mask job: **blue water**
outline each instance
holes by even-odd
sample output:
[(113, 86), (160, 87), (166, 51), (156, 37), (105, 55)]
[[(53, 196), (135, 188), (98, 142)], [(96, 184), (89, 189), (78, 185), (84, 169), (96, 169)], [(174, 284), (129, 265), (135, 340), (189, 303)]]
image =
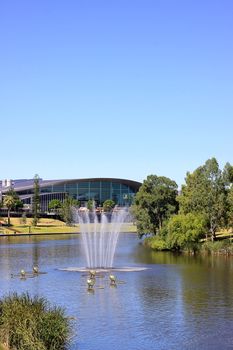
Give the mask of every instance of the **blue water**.
[[(57, 269), (75, 266), (79, 267), (85, 265), (80, 235), (71, 235), (32, 237), (21, 237), (1, 238), (0, 245), (0, 297), (12, 291), (22, 292), (26, 291), (48, 298), (51, 303), (62, 306), (66, 309), (67, 315), (74, 317), (73, 324), (73, 333), (70, 345), (70, 350), (109, 350), (188, 349), (233, 349), (233, 258), (219, 257), (198, 257), (176, 256), (169, 253), (153, 253), (144, 248), (139, 242), (135, 234), (121, 234), (119, 239), (114, 266), (141, 266), (149, 269), (139, 272), (115, 272), (117, 279), (126, 282), (114, 287), (109, 286), (108, 275), (103, 278), (97, 278), (95, 292), (88, 292), (86, 286), (86, 277), (82, 273), (61, 271)], [(11, 274), (18, 274), (21, 269), (30, 271), (36, 263), (39, 267), (40, 271), (47, 272), (35, 278), (28, 278), (22, 281), (17, 277), (11, 278)]]

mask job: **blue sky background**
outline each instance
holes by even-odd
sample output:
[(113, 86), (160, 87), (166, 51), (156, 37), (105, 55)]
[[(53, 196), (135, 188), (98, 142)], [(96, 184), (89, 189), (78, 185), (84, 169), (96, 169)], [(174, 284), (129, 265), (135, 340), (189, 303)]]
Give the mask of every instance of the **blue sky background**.
[(192, 171), (211, 157), (216, 156), (222, 168), (226, 161), (233, 162), (233, 2), (229, 0), (116, 0), (49, 0), (7, 0), (1, 0), (0, 5), (0, 104), (1, 130), (1, 178), (31, 178), (37, 173), (45, 179), (96, 177), (118, 177), (142, 181), (149, 174), (163, 175), (174, 179), (179, 185), (184, 182), (186, 171)]

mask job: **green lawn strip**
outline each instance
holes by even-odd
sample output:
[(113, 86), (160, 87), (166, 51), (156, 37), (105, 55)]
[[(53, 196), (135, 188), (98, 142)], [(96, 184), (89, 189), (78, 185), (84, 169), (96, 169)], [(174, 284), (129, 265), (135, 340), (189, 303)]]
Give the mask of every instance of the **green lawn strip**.
[[(15, 231), (17, 235), (17, 233), (26, 233), (24, 234), (35, 233), (75, 233), (79, 231), (79, 229), (78, 227), (60, 226), (35, 226), (37, 227), (32, 226), (28, 227), (29, 226), (13, 226), (13, 231)], [(12, 233), (12, 230), (11, 232), (8, 233)]]
[[(38, 226), (34, 227), (35, 226), (19, 225), (14, 225), (10, 227), (10, 229), (7, 227), (1, 227), (0, 232), (2, 234), (11, 234), (15, 232), (16, 232), (16, 236), (18, 234), (26, 233), (24, 234), (43, 233), (75, 233), (80, 232), (80, 228), (79, 225), (75, 226), (67, 226), (63, 225), (63, 226), (48, 225), (48, 226), (39, 224)], [(136, 227), (133, 225), (129, 223), (130, 224), (123, 224), (121, 228), (121, 232), (134, 233), (136, 232)]]
[[(27, 234), (32, 233), (74, 233), (80, 232), (80, 228), (79, 225), (75, 226), (66, 226), (64, 222), (59, 220), (47, 218), (41, 218), (37, 226), (36, 227), (32, 226), (32, 218), (27, 218), (25, 223), (21, 222), (22, 218), (18, 217), (11, 217), (11, 227), (3, 226), (0, 227), (0, 234), (14, 234), (15, 232), (19, 234), (23, 233)], [(121, 232), (136, 233), (136, 226), (131, 223), (124, 223), (121, 228)], [(6, 221), (3, 218), (2, 221)]]

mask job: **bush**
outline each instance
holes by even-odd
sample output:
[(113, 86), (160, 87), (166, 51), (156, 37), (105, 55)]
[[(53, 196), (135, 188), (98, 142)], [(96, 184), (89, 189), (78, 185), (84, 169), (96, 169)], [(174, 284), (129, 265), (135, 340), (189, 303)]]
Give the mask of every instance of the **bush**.
[(103, 208), (104, 212), (111, 212), (115, 205), (115, 202), (113, 200), (109, 199), (107, 201), (106, 199), (104, 203), (103, 204)]
[(201, 251), (202, 253), (215, 254), (228, 254), (232, 255), (233, 253), (233, 245), (230, 240), (226, 239), (225, 239), (221, 241), (217, 241), (211, 242), (213, 241), (207, 241), (203, 243), (201, 247)]
[(167, 223), (166, 230), (167, 228), (167, 235), (166, 240), (169, 248), (175, 250), (181, 250), (196, 251), (198, 248), (198, 243), (200, 238), (204, 237), (205, 233), (207, 229), (205, 220), (203, 216), (199, 214), (194, 214), (190, 213), (185, 215), (181, 214), (173, 216)]
[(45, 299), (37, 297), (32, 298), (26, 293), (20, 296), (15, 293), (0, 300), (0, 341), (2, 344), (6, 344), (9, 349), (26, 350), (61, 350), (65, 349), (68, 342), (68, 338), (70, 333), (70, 323), (67, 317), (65, 317), (63, 309), (58, 307), (51, 307)]
[(166, 250), (168, 249), (166, 241), (158, 236), (155, 236), (147, 238), (144, 241), (144, 245), (154, 250), (161, 251)]

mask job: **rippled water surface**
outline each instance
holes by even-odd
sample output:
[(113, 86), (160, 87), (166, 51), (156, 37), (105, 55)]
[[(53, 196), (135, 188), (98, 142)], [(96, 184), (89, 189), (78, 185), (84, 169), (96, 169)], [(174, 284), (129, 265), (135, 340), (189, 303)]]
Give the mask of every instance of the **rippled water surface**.
[[(135, 234), (121, 234), (119, 240), (114, 263), (115, 267), (126, 266), (136, 266), (147, 267), (147, 271), (135, 272), (116, 272), (117, 279), (126, 282), (110, 288), (107, 276), (103, 278), (97, 278), (96, 287), (93, 293), (87, 292), (86, 279), (81, 273), (61, 271), (57, 269), (75, 266), (79, 267), (85, 265), (80, 236), (76, 235), (1, 238), (0, 245), (0, 296), (6, 294), (10, 291), (25, 291), (47, 297), (51, 302), (66, 308), (67, 314), (74, 317), (73, 326), (73, 335), (70, 350), (109, 350), (186, 349), (233, 349), (233, 258), (219, 257), (198, 257), (176, 256), (169, 253), (152, 253), (141, 246)], [(30, 272), (34, 264), (39, 265), (40, 271), (48, 272), (35, 278), (28, 278), (24, 281), (17, 278), (11, 278), (11, 274), (17, 274), (22, 268)]]

